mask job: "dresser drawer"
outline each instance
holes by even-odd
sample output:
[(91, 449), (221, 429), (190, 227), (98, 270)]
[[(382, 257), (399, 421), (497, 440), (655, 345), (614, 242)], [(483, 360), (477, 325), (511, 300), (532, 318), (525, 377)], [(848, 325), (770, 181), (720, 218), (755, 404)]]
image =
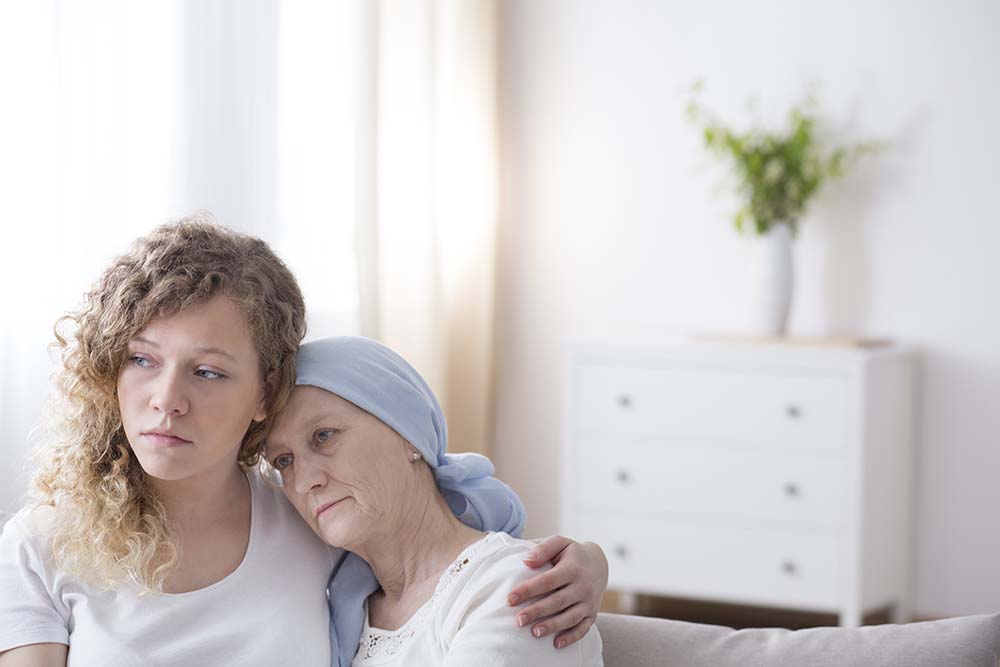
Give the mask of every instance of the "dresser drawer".
[(838, 375), (786, 375), (744, 372), (705, 367), (662, 366), (648, 367), (588, 363), (578, 366), (574, 412), (577, 416), (576, 432), (644, 436), (668, 440), (692, 440), (721, 441), (751, 445), (786, 445), (804, 448), (827, 448), (843, 446), (847, 416), (846, 379)]
[(734, 451), (697, 447), (668, 447), (646, 442), (616, 441), (586, 437), (577, 442), (576, 478), (577, 482), (576, 503), (581, 510), (625, 510), (648, 514), (672, 514), (782, 522), (834, 529), (843, 521), (843, 460), (836, 456), (809, 456), (768, 452)]
[(601, 544), (608, 556), (610, 567), (609, 587), (679, 597), (694, 597), (772, 606), (789, 606), (820, 611), (834, 609), (840, 602), (838, 560), (840, 542), (834, 534), (804, 533), (749, 527), (675, 521), (657, 521), (610, 513), (581, 513), (573, 530)]

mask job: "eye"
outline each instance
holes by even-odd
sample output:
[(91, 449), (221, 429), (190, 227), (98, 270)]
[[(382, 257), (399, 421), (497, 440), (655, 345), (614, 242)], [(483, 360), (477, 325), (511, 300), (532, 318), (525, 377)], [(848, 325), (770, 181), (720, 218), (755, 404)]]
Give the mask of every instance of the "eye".
[(221, 379), (226, 377), (225, 375), (219, 372), (208, 369), (198, 369), (195, 373), (196, 375), (205, 379)]
[(336, 433), (336, 429), (319, 429), (314, 434), (314, 440), (318, 443), (326, 443), (330, 441)]
[(129, 363), (136, 366), (145, 368), (153, 365), (151, 361), (147, 358), (142, 356), (137, 355), (133, 355), (128, 358)]
[(286, 453), (276, 456), (272, 461), (273, 467), (279, 471), (283, 471), (293, 464), (294, 458), (290, 453)]

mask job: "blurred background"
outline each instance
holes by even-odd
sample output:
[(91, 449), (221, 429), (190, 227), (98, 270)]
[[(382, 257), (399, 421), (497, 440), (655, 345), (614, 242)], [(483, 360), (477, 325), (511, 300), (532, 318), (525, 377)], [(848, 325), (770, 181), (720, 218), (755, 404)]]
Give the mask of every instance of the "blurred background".
[[(747, 274), (748, 240), (735, 233), (729, 219), (737, 203), (684, 111), (693, 81), (705, 82), (700, 101), (737, 126), (752, 95), (760, 122), (778, 124), (812, 84), (829, 129), (844, 141), (883, 140), (886, 147), (818, 194), (794, 243), (795, 291), (788, 332), (793, 337), (886, 337), (917, 350), (912, 437), (912, 533), (907, 543), (912, 618), (932, 618), (1000, 610), (1000, 410), (1000, 313), (987, 295), (1000, 283), (999, 135), (990, 130), (1000, 115), (1000, 5), (991, 0), (850, 2), (586, 0), (344, 0), (336, 2), (209, 0), (165, 2), (6, 0), (0, 4), (0, 70), (5, 98), (0, 108), (0, 275), (5, 304), (0, 325), (0, 511), (14, 511), (23, 504), (30, 472), (28, 453), (55, 366), (49, 350), (55, 318), (76, 306), (108, 261), (158, 224), (203, 208), (221, 223), (268, 240), (302, 283), (309, 313), (309, 337), (360, 333), (381, 339), (411, 359), (440, 395), (449, 419), (452, 449), (487, 452), (528, 509), (532, 537), (565, 529), (561, 450), (568, 439), (566, 349), (580, 341), (623, 349), (673, 345), (695, 334), (747, 331), (759, 293)], [(646, 605), (671, 616), (720, 620), (691, 597)], [(762, 624), (795, 624), (774, 608), (757, 610)], [(712, 595), (712, 602), (741, 602), (739, 596)]]

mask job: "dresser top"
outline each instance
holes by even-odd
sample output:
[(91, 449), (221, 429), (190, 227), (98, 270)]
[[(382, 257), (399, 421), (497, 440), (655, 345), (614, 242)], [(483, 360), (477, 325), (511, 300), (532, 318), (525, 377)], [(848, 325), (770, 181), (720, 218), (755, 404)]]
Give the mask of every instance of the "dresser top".
[(624, 363), (660, 360), (665, 361), (718, 362), (735, 361), (765, 364), (862, 365), (895, 358), (912, 358), (916, 356), (916, 347), (887, 341), (867, 346), (854, 345), (847, 342), (821, 342), (817, 339), (782, 340), (701, 338), (653, 343), (645, 342), (571, 341), (566, 348), (573, 357)]
[(784, 347), (801, 347), (851, 349), (873, 349), (893, 346), (893, 341), (887, 338), (869, 337), (835, 336), (807, 336), (791, 337), (769, 336), (729, 335), (699, 335), (692, 338), (693, 342), (698, 342), (743, 345), (751, 344), (756, 345), (770, 345)]

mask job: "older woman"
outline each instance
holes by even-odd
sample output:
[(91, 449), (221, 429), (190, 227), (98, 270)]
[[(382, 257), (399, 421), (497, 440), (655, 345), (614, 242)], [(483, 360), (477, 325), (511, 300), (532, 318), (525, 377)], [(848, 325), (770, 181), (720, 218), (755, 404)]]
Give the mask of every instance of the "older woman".
[[(328, 544), (348, 550), (331, 582), (334, 643), (342, 666), (438, 664), (457, 665), (601, 665), (601, 640), (592, 626), (582, 640), (560, 651), (519, 631), (509, 614), (507, 592), (526, 577), (522, 561), (535, 545), (502, 533), (484, 532), (478, 528), (503, 522), (505, 531), (519, 535), (525, 513), (515, 494), (494, 477), (491, 461), (478, 454), (446, 454), (447, 430), (444, 416), (429, 386), (403, 358), (380, 344), (364, 338), (340, 337), (311, 342), (299, 348), (296, 385), (285, 411), (278, 416), (266, 445), (266, 458), (279, 474), (286, 495), (311, 528)], [(338, 638), (356, 636), (358, 627), (363, 632), (359, 650)]]

